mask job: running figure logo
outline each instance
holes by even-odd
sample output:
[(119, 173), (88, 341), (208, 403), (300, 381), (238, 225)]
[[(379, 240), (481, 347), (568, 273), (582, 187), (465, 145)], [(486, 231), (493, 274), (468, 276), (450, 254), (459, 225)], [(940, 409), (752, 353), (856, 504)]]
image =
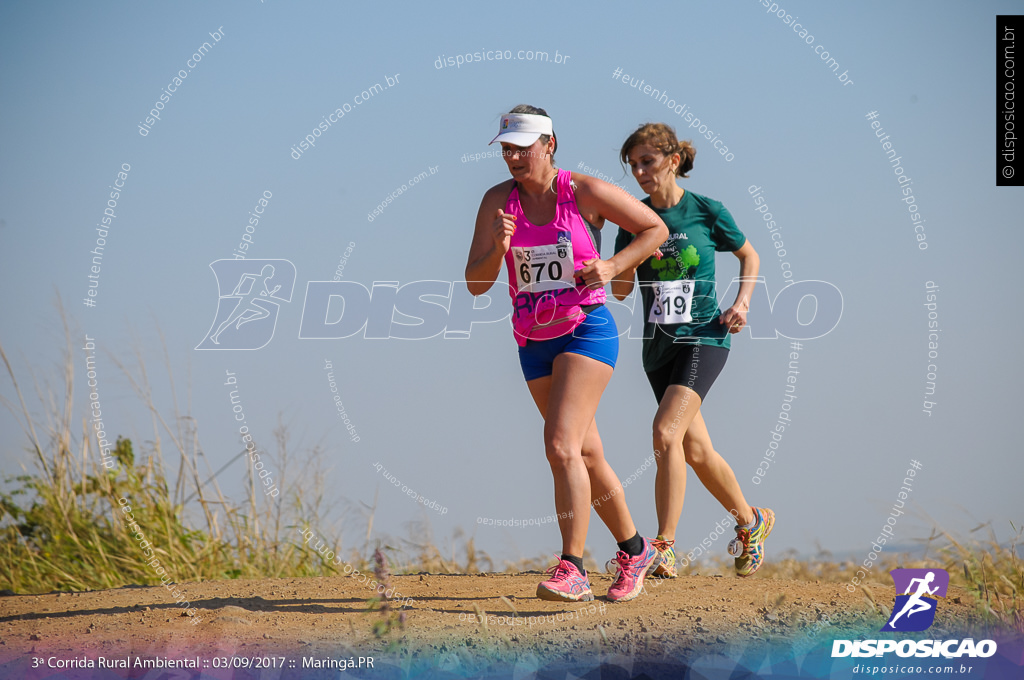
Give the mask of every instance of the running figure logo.
[(266, 346), (273, 336), (281, 303), (291, 302), (296, 276), (295, 266), (289, 260), (245, 260), (225, 259), (212, 262), (210, 266), (217, 280), (219, 296), (217, 312), (210, 330), (202, 342), (197, 346), (196, 350), (225, 349), (255, 350)]
[(897, 594), (891, 617), (881, 631), (897, 631), (908, 632), (923, 631), (932, 625), (937, 607), (936, 597), (946, 597), (949, 580), (949, 575), (944, 569), (893, 569), (891, 573), (897, 593), (903, 591), (903, 595)]

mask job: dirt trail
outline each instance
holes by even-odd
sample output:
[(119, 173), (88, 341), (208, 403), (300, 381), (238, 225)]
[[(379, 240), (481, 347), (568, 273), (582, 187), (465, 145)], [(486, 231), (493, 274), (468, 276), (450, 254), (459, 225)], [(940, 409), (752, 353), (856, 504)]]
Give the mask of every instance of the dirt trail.
[[(612, 576), (591, 572), (596, 602), (567, 604), (539, 601), (534, 595), (540, 574), (434, 575), (393, 576), (392, 585), (412, 602), (406, 607), (407, 627), (388, 636), (409, 654), (465, 658), (512, 649), (545, 658), (586, 658), (602, 651), (688, 658), (712, 647), (722, 652), (731, 644), (751, 645), (751, 641), (789, 642), (808, 647), (816, 634), (832, 640), (843, 630), (879, 629), (881, 619), (862, 591), (848, 592), (843, 584), (703, 576), (651, 581), (646, 594), (629, 603), (608, 603), (604, 598)], [(373, 636), (370, 628), (379, 615), (365, 611), (372, 591), (356, 577), (246, 580), (180, 584), (202, 621), (195, 625), (162, 587), (129, 587), (105, 591), (0, 597), (0, 662), (22, 657), (143, 656), (190, 657), (283, 655), (384, 656), (384, 643)], [(937, 638), (978, 620), (965, 592), (951, 587), (928, 634)], [(887, 611), (893, 600), (892, 586), (869, 588), (876, 602)], [(486, 626), (477, 620), (476, 608), (486, 617)]]

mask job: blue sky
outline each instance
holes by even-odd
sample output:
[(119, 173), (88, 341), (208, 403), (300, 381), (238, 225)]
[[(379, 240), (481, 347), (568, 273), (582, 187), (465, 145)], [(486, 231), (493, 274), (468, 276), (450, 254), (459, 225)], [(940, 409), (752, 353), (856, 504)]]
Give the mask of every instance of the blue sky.
[[(62, 339), (54, 302), (63, 299), (79, 337), (94, 337), (106, 427), (139, 443), (153, 439), (151, 422), (112, 361), (142, 348), (160, 408), (170, 414), (170, 385), (161, 369), (163, 335), (179, 398), (198, 422), (200, 446), (215, 469), (242, 450), (224, 376), (231, 371), (255, 439), (269, 448), (279, 414), (301, 445), (324, 447), (327, 488), (339, 507), (380, 498), (374, 528), (398, 536), (413, 521), (427, 519), (441, 542), (460, 527), (496, 558), (542, 555), (560, 547), (556, 525), (507, 529), (478, 526), (476, 518), (532, 518), (553, 514), (551, 477), (543, 454), (541, 422), (522, 379), (508, 323), (476, 326), (467, 340), (299, 339), (306, 281), (331, 280), (350, 243), (343, 279), (359, 283), (461, 280), (477, 207), (485, 190), (508, 176), (499, 157), (463, 162), (462, 155), (486, 152), (501, 113), (521, 102), (547, 108), (559, 136), (558, 166), (575, 171), (581, 163), (642, 195), (616, 158), (621, 141), (641, 122), (672, 124), (699, 149), (687, 189), (722, 200), (760, 254), (765, 285), (773, 297), (784, 284), (778, 258), (748, 189), (759, 186), (782, 233), (795, 280), (828, 281), (843, 293), (842, 319), (832, 333), (802, 343), (793, 423), (760, 486), (750, 482), (769, 441), (786, 385), (791, 341), (736, 337), (728, 365), (702, 408), (716, 447), (732, 465), (750, 501), (772, 507), (780, 518), (768, 548), (865, 553), (895, 500), (911, 458), (923, 464), (896, 532), (901, 544), (928, 535), (933, 523), (960, 533), (991, 520), (1002, 538), (1024, 510), (1018, 485), (1024, 470), (1014, 432), (1022, 362), (1009, 351), (1022, 331), (1011, 280), (1020, 247), (1021, 189), (994, 186), (995, 15), (1020, 9), (1010, 2), (778, 3), (815, 36), (811, 46), (756, 0), (716, 3), (589, 3), (586, 8), (522, 2), (513, 9), (477, 3), (351, 5), (251, 0), (243, 3), (6, 3), (0, 10), (0, 280), (8, 292), (0, 338), (23, 384), (59, 370)], [(195, 351), (214, 321), (218, 293), (210, 262), (231, 257), (263, 192), (271, 194), (247, 257), (289, 260), (296, 268), (295, 294), (280, 309), (273, 340), (259, 351)], [(623, 338), (617, 370), (597, 412), (607, 457), (623, 479), (650, 454), (650, 422), (656, 408), (640, 365), (640, 340)], [(895, 177), (865, 115), (874, 110), (901, 158), (925, 223), (928, 249), (921, 250)], [(105, 246), (95, 307), (85, 307), (95, 231), (122, 163), (131, 166)], [(696, 545), (724, 514), (692, 474), (678, 544)], [(716, 133), (734, 157), (728, 161), (664, 104), (610, 76), (618, 69), (668, 93)], [(17, 421), (3, 412), (0, 468), (12, 472), (31, 462)], [(653, 473), (645, 473), (626, 493), (640, 531), (654, 532)], [(496, 60), (435, 68), (438, 58), (490, 50), (547, 51), (550, 61)], [(137, 126), (203, 42), (212, 46), (169, 98), (146, 137)], [(936, 358), (928, 360), (926, 286), (934, 281), (941, 332)], [(382, 478), (377, 462), (403, 483), (449, 509), (444, 515), (421, 507)], [(324, 368), (333, 365), (337, 388), (360, 441), (354, 443), (338, 417)], [(297, 160), (290, 153), (329, 113), (350, 106)], [(594, 516), (587, 547), (602, 560), (615, 544)], [(86, 418), (84, 351), (75, 350), (77, 410)], [(219, 477), (224, 491), (241, 499), (242, 460)], [(402, 193), (370, 223), (366, 214), (424, 170), (429, 176)], [(922, 412), (928, 363), (937, 365), (933, 415)], [(813, 50), (827, 50), (853, 83), (845, 86)], [(720, 284), (739, 271), (728, 253), (719, 260)], [(395, 83), (356, 105), (354, 97), (390, 77)], [(615, 227), (607, 226), (603, 254), (610, 257)], [(509, 305), (502, 285), (491, 290), (495, 304)]]

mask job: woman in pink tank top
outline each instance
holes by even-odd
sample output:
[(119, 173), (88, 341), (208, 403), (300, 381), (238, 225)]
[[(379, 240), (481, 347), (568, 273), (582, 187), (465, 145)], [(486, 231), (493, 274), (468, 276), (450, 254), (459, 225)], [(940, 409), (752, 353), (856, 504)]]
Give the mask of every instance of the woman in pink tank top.
[[(556, 169), (552, 157), (558, 145), (549, 118), (543, 109), (523, 105), (502, 116), (497, 140), (512, 178), (487, 190), (480, 206), (466, 270), (467, 287), (474, 296), (491, 289), (504, 263), (513, 305), (513, 330), (530, 393), (545, 420), (544, 449), (554, 478), (556, 507), (562, 539), (562, 552), (550, 578), (538, 586), (537, 595), (542, 599), (576, 601), (594, 599), (582, 561), (592, 505), (618, 544), (618, 573), (607, 598), (624, 602), (640, 594), (645, 576), (658, 566), (659, 554), (637, 531), (626, 505), (621, 484), (605, 458), (594, 418), (602, 394), (613, 372), (619, 335), (605, 306), (605, 285), (621, 272), (630, 270), (649, 257), (667, 237), (667, 228), (655, 213), (622, 190), (590, 176)], [(607, 219), (636, 235), (632, 243), (608, 261), (600, 259), (598, 231)]]

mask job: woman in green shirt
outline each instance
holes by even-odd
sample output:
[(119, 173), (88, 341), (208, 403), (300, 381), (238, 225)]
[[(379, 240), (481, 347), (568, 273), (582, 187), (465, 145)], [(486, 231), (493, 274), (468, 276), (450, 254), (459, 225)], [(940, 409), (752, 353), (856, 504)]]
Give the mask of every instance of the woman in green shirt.
[[(715, 498), (737, 519), (737, 537), (728, 544), (739, 576), (748, 576), (761, 567), (764, 541), (772, 530), (775, 515), (770, 509), (753, 507), (746, 502), (732, 469), (714, 448), (699, 409), (728, 358), (730, 335), (743, 329), (759, 266), (759, 257), (721, 203), (683, 188), (676, 182), (692, 168), (696, 149), (688, 142), (680, 142), (671, 127), (658, 122), (640, 126), (622, 145), (621, 156), (648, 197), (642, 200), (669, 226), (669, 237), (654, 255), (634, 269), (622, 272), (612, 283), (612, 293), (621, 301), (633, 291), (635, 277), (639, 276), (645, 318), (643, 364), (659, 405), (653, 426), (653, 442), (657, 464), (655, 498), (660, 530), (655, 544), (664, 559), (656, 574), (676, 577), (674, 540), (684, 501), (687, 463)], [(741, 283), (735, 303), (724, 312), (719, 309), (715, 289), (715, 253), (728, 251), (739, 259)], [(620, 229), (616, 241), (616, 253), (630, 244), (632, 234)]]

